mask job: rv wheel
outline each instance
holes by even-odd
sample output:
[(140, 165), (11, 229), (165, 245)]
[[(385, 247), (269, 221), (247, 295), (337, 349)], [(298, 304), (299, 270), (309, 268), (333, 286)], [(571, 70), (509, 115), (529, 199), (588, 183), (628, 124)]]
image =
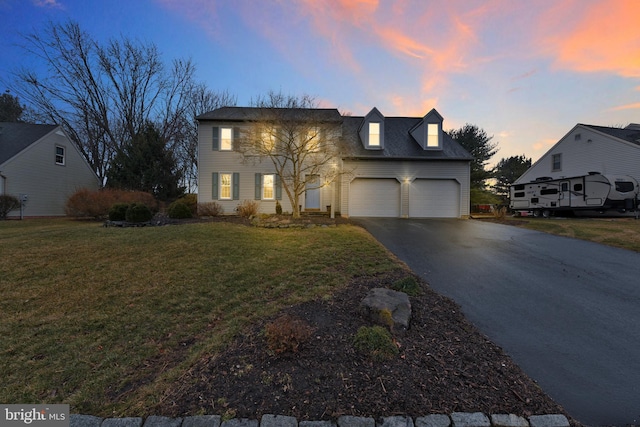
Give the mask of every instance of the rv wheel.
[(545, 218), (549, 218), (551, 215), (551, 211), (549, 210), (543, 210), (542, 212), (542, 216)]
[(537, 218), (541, 216), (541, 211), (539, 210), (534, 210), (533, 212), (533, 216)]

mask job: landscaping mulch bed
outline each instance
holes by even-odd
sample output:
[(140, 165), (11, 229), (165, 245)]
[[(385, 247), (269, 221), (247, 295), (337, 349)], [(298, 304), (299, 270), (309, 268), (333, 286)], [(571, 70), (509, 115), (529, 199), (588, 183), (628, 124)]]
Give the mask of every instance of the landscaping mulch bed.
[(342, 415), (382, 417), (394, 415), (421, 416), (430, 414), (459, 412), (510, 413), (522, 416), (536, 414), (565, 414), (574, 425), (579, 425), (531, 379), (498, 347), (481, 334), (464, 318), (456, 303), (431, 291), (425, 283), (422, 296), (411, 297), (413, 315), (409, 331), (394, 334), (399, 350), (399, 356), (387, 361), (376, 361), (354, 349), (353, 340), (359, 327), (372, 325), (358, 313), (358, 305), (372, 287), (388, 287), (405, 273), (395, 273), (382, 276), (356, 278), (343, 290), (328, 298), (289, 307), (285, 312), (308, 323), (313, 329), (311, 336), (295, 353), (274, 354), (267, 346), (264, 331), (266, 323), (257, 325), (245, 334), (239, 337), (220, 354), (204, 357), (198, 361), (167, 391), (154, 413), (172, 416), (203, 413), (254, 419), (269, 413), (295, 416), (300, 420), (334, 419)]

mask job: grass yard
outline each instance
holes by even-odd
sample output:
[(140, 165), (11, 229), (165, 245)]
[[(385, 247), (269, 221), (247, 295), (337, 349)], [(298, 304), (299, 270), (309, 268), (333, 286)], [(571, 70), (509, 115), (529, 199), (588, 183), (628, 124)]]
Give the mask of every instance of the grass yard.
[(253, 228), (224, 223), (201, 223), (176, 226), (133, 228), (104, 228), (98, 223), (57, 219), (0, 222), (0, 375), (4, 381), (0, 391), (0, 403), (69, 403), (72, 412), (108, 416), (135, 415), (156, 402), (165, 385), (176, 379), (190, 363), (210, 353), (216, 353), (257, 319), (272, 315), (285, 306), (316, 298), (328, 298), (354, 277), (393, 271), (404, 268), (361, 228), (346, 225), (326, 228), (274, 230)]
[(553, 234), (586, 240), (635, 251), (640, 253), (640, 221), (631, 218), (523, 218), (505, 217), (505, 223), (533, 230), (541, 231)]

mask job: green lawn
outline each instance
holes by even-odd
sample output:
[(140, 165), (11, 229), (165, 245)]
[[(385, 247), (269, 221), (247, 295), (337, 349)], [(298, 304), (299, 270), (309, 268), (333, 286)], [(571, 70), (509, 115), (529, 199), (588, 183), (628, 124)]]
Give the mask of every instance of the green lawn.
[(179, 376), (193, 360), (219, 350), (253, 321), (276, 313), (281, 307), (314, 298), (330, 298), (332, 292), (346, 284), (354, 276), (375, 274), (403, 268), (379, 244), (360, 228), (348, 225), (327, 228), (272, 230), (221, 223), (204, 223), (175, 226), (135, 228), (103, 228), (99, 223), (56, 219), (0, 222), (0, 376), (0, 403), (69, 403), (73, 413), (87, 413), (103, 416), (145, 414), (145, 408), (156, 402), (166, 385)]

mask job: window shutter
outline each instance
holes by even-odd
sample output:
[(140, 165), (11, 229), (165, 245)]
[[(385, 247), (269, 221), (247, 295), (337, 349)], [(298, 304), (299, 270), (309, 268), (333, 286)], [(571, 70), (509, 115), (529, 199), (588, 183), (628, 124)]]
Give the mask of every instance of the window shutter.
[(262, 177), (261, 173), (256, 173), (255, 176), (255, 200), (259, 200), (261, 199), (262, 185)]
[(212, 127), (212, 150), (214, 151), (218, 151), (220, 146), (219, 141), (219, 128), (217, 127)]
[(218, 173), (214, 172), (212, 175), (212, 199), (217, 201), (218, 197), (218, 190), (219, 186), (218, 181)]
[(282, 188), (280, 175), (276, 174), (275, 177), (275, 196), (276, 200), (282, 200)]
[(238, 127), (234, 127), (233, 129), (232, 144), (232, 150), (237, 151), (238, 151), (239, 145), (240, 134), (240, 130)]
[(232, 184), (233, 200), (239, 200), (239, 186), (240, 182), (239, 177), (239, 173), (233, 173), (232, 178)]

